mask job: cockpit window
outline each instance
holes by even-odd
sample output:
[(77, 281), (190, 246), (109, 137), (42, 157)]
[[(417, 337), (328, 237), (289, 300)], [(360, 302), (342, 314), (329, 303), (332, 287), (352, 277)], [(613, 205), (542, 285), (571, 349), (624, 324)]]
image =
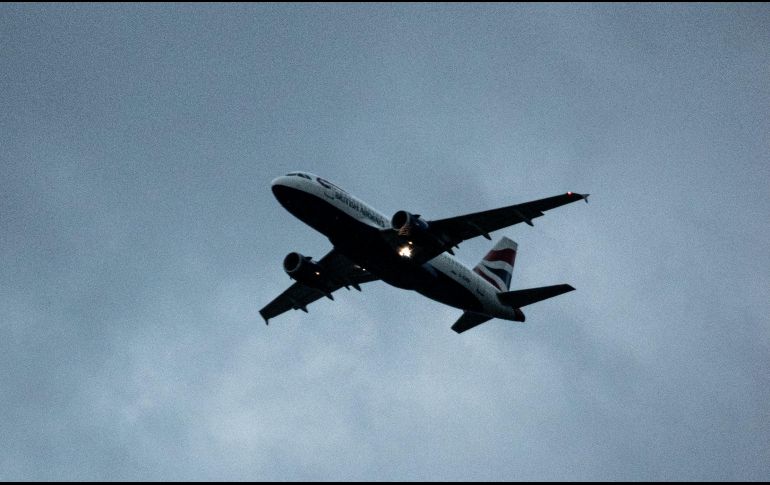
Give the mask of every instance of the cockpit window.
[(312, 178), (306, 174), (301, 172), (292, 172), (285, 175), (288, 176), (296, 176), (307, 179), (308, 180), (312, 180)]

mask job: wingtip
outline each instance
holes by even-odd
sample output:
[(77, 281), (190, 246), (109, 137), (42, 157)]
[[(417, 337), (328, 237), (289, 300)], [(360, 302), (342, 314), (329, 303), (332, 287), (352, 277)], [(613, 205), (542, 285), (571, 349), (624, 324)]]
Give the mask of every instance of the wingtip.
[(584, 200), (587, 204), (588, 202), (588, 198), (591, 194), (582, 194), (575, 192), (570, 191), (566, 193), (568, 194), (567, 195), (571, 197), (578, 197), (578, 200)]

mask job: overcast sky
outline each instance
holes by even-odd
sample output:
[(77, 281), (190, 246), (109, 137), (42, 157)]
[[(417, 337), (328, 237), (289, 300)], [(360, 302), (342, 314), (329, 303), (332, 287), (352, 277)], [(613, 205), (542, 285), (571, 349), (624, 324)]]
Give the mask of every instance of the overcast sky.
[[(513, 480), (769, 480), (770, 469), (770, 7), (763, 5), (20, 5), (1, 5), (0, 19), (0, 480), (372, 479)], [(309, 314), (291, 311), (265, 326), (257, 311), (289, 285), (280, 261), (291, 250), (319, 258), (331, 248), (328, 240), (286, 212), (270, 194), (270, 180), (291, 170), (308, 170), (331, 180), (388, 215), (402, 208), (439, 219), (572, 191), (592, 193), (591, 203), (564, 206), (535, 221), (496, 232), (520, 243), (512, 288), (570, 283), (577, 291), (527, 308), (527, 324), (494, 321), (459, 336), (449, 329), (462, 312), (380, 282), (312, 304)], [(462, 245), (457, 257), (473, 266), (492, 245), (481, 237)]]

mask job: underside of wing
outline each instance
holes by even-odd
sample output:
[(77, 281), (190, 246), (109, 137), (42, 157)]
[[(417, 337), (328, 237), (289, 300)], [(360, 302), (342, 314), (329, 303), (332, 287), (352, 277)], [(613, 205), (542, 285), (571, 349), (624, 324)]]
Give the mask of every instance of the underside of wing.
[(588, 194), (569, 193), (510, 206), (438, 220), (425, 220), (420, 216), (404, 211), (397, 212), (392, 219), (390, 228), (382, 229), (382, 236), (397, 253), (403, 257), (411, 259), (415, 264), (422, 264), (445, 252), (453, 253), (453, 248), (462, 242), (480, 236), (491, 239), (490, 233), (503, 228), (523, 222), (533, 226), (533, 219), (544, 215), (545, 211), (580, 200), (587, 200)]
[(302, 310), (307, 312), (307, 305), (323, 297), (324, 293), (319, 290), (306, 286), (300, 283), (294, 283), (280, 295), (259, 311), (266, 324), (270, 319), (290, 310)]
[(455, 323), (451, 328), (458, 334), (469, 330), (490, 320), (492, 318), (485, 315), (472, 312), (464, 312), (463, 314)]
[(259, 311), (267, 325), (270, 319), (290, 310), (300, 310), (308, 312), (307, 306), (325, 296), (333, 300), (332, 293), (343, 287), (353, 287), (360, 291), (359, 285), (379, 279), (353, 262), (334, 249), (316, 263), (312, 262), (321, 270), (317, 272), (321, 277), (306, 282), (297, 281), (280, 295)]
[(567, 284), (557, 285), (504, 292), (498, 293), (498, 298), (500, 302), (514, 308), (519, 308), (547, 299), (575, 290), (575, 288)]
[(513, 225), (524, 222), (529, 225), (533, 225), (533, 219), (543, 216), (545, 211), (581, 200), (587, 200), (589, 194), (579, 194), (572, 191), (564, 194), (515, 205), (430, 222), (431, 229), (442, 234), (453, 243), (457, 244), (468, 239), (483, 236), (490, 239), (489, 233)]

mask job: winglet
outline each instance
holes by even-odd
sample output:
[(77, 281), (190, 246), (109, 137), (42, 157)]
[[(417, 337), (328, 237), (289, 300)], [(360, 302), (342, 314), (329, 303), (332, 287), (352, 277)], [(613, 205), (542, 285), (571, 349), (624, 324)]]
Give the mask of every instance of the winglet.
[(567, 195), (571, 197), (573, 196), (577, 196), (581, 199), (588, 203), (588, 198), (590, 194), (582, 194), (569, 191), (571, 192), (567, 192)]

